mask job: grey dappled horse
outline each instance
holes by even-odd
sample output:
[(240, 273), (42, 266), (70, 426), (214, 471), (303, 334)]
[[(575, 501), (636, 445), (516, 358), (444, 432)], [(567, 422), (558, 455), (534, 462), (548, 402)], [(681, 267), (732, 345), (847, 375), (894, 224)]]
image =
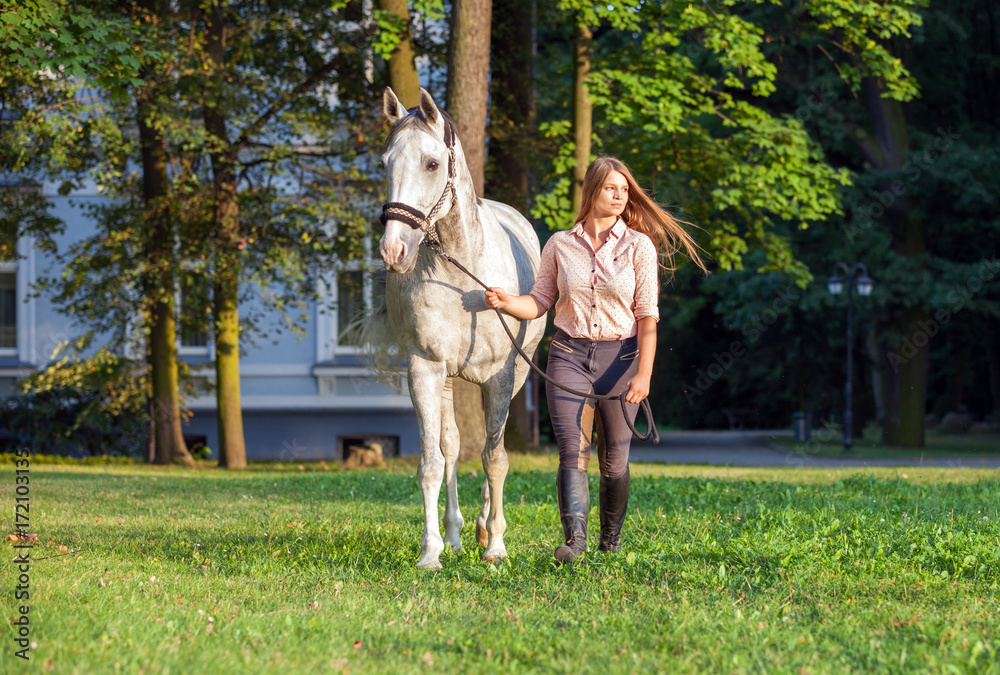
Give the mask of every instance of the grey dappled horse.
[[(383, 208), (385, 228), (379, 251), (387, 270), (385, 307), (392, 339), (405, 359), (410, 393), (420, 430), (421, 452), (418, 474), (424, 501), (424, 529), (418, 566), (437, 570), (445, 542), (458, 551), (463, 520), (458, 503), (456, 466), (460, 445), (452, 401), (451, 377), (459, 377), (479, 385), (484, 395), (486, 442), (482, 457), (486, 480), (482, 489), (483, 506), (476, 520), (477, 542), (485, 548), (483, 559), (492, 562), (506, 557), (502, 495), (508, 465), (503, 436), (511, 399), (523, 384), (530, 368), (515, 352), (496, 314), (486, 304), (483, 289), (449, 262), (421, 244), (427, 230), (440, 241), (441, 248), (490, 286), (499, 286), (518, 295), (531, 290), (540, 260), (539, 241), (531, 225), (518, 211), (502, 203), (478, 199), (452, 119), (438, 109), (430, 95), (421, 88), (420, 104), (407, 112), (390, 88), (384, 93), (383, 112), (393, 125), (382, 160), (387, 173), (389, 203)], [(505, 319), (527, 354), (533, 354), (544, 331), (545, 317), (524, 322), (506, 314)], [(445, 537), (440, 536), (438, 501), (442, 480), (446, 480)]]

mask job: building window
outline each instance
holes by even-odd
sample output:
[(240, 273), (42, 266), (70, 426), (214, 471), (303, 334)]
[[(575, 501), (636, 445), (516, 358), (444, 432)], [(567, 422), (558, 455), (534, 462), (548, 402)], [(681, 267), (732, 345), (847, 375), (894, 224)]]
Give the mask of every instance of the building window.
[(348, 332), (348, 328), (366, 310), (365, 295), (365, 273), (359, 270), (338, 271), (337, 278), (337, 325), (338, 345), (356, 347), (360, 344), (354, 331)]
[(203, 272), (186, 268), (181, 275), (177, 297), (178, 317), (178, 327), (177, 332), (179, 353), (183, 355), (208, 355), (209, 351), (211, 331), (210, 300), (207, 281)]
[(0, 355), (12, 356), (17, 354), (18, 321), (17, 284), (17, 273), (15, 269), (9, 269), (10, 263), (5, 263), (0, 269)]

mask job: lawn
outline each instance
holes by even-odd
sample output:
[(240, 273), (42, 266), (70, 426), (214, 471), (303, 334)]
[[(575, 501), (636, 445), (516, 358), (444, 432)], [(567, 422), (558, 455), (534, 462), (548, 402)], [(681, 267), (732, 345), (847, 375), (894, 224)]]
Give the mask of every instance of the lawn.
[[(622, 554), (590, 554), (585, 563), (557, 569), (550, 558), (558, 536), (552, 455), (513, 456), (506, 486), (509, 560), (497, 566), (482, 564), (468, 523), (461, 553), (445, 551), (442, 572), (415, 570), (422, 520), (414, 460), (395, 460), (382, 470), (341, 471), (337, 466), (258, 467), (242, 472), (129, 465), (83, 466), (31, 464), (31, 530), (39, 535), (30, 572), (32, 662), (23, 665), (9, 636), (0, 647), (0, 671), (189, 673), (208, 672), (519, 672), (544, 670), (586, 672), (1000, 672), (1000, 479), (994, 470), (918, 468), (857, 470), (763, 469), (636, 465)], [(472, 463), (461, 466), (460, 491), (466, 523), (473, 521), (483, 472)], [(0, 608), (12, 636), (16, 569), (4, 564)], [(13, 526), (14, 472), (6, 463), (1, 505), (5, 528)], [(596, 544), (596, 478), (594, 474), (591, 546)]]

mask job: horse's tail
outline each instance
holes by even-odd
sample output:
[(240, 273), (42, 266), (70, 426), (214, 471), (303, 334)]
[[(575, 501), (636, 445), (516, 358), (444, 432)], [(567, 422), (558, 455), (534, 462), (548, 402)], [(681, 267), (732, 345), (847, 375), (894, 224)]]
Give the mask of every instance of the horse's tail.
[(402, 378), (407, 372), (402, 356), (402, 349), (390, 324), (385, 299), (384, 287), (385, 272), (375, 274), (373, 294), (375, 300), (372, 309), (355, 317), (343, 332), (349, 343), (362, 345), (367, 358), (366, 366), (379, 381), (389, 384), (402, 394)]

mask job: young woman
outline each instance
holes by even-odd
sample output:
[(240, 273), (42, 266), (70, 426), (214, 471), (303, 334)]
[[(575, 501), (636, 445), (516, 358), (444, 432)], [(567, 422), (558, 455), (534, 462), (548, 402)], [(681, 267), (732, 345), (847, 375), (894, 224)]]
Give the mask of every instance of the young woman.
[[(633, 423), (640, 403), (648, 395), (656, 344), (659, 254), (672, 272), (674, 252), (682, 245), (690, 258), (706, 273), (695, 243), (679, 222), (641, 190), (622, 161), (604, 156), (589, 165), (583, 184), (581, 209), (573, 229), (554, 233), (545, 245), (534, 287), (528, 295), (512, 296), (499, 287), (486, 291), (486, 303), (525, 320), (545, 315), (555, 300), (555, 334), (549, 351), (547, 376), (572, 389), (600, 394), (626, 394)], [(587, 475), (595, 417), (598, 424), (599, 497), (601, 530), (598, 551), (620, 551), (620, 533), (627, 509), (630, 476), (628, 462), (631, 434), (618, 400), (596, 401), (576, 396), (548, 384), (546, 390), (551, 420), (561, 456), (557, 476), (557, 497), (565, 541), (554, 552), (560, 564), (574, 560), (585, 551), (590, 500)]]

